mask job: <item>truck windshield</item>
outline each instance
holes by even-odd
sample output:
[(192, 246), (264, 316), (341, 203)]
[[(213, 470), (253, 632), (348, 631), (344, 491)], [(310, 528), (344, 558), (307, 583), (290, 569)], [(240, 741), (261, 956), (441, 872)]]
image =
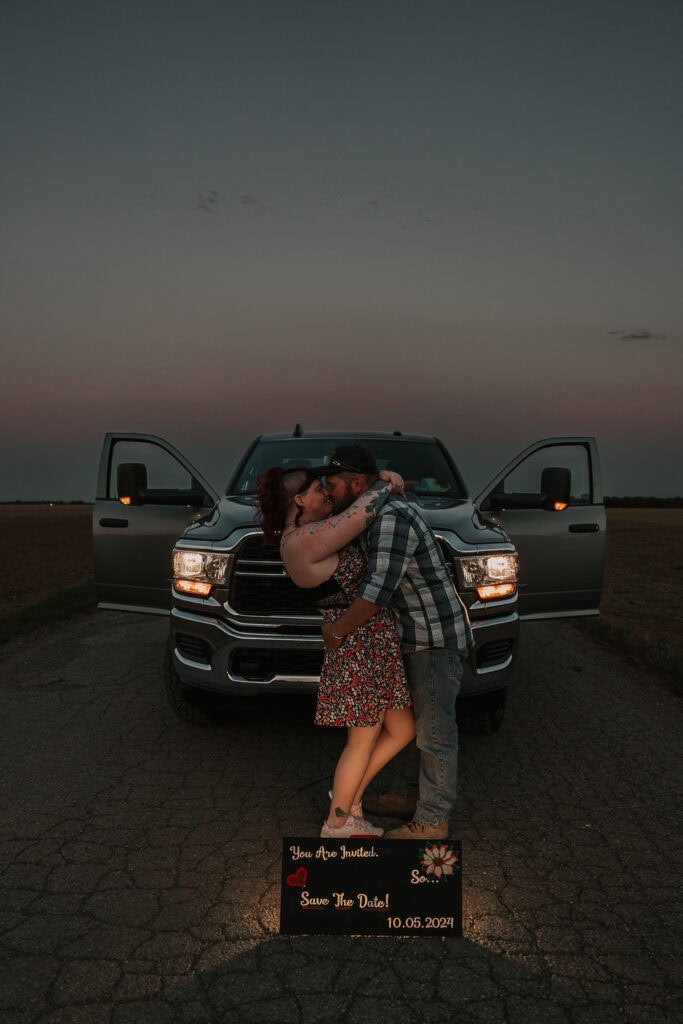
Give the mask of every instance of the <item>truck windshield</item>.
[[(404, 479), (407, 491), (420, 498), (437, 499), (464, 500), (466, 495), (463, 483), (438, 444), (430, 440), (412, 441), (399, 438), (394, 439), (358, 438), (358, 442), (371, 451), (380, 470), (387, 469), (398, 472)], [(232, 495), (256, 493), (258, 476), (270, 466), (320, 466), (337, 445), (350, 444), (354, 441), (302, 437), (263, 441), (255, 447), (228, 486), (228, 493)]]

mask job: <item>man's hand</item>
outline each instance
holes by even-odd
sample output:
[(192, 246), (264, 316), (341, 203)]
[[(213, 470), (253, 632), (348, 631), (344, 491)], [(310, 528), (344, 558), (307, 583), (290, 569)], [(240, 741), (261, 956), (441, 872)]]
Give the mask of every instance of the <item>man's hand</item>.
[[(344, 638), (360, 626), (366, 623), (376, 612), (380, 606), (370, 603), (361, 598), (356, 596), (349, 607), (335, 620), (323, 623), (321, 630), (326, 650), (339, 650)], [(338, 640), (332, 633), (336, 633), (343, 638)]]
[(342, 641), (338, 639), (333, 635), (334, 629), (334, 622), (325, 622), (322, 626), (322, 635), (325, 647), (328, 650), (337, 650), (340, 648)]

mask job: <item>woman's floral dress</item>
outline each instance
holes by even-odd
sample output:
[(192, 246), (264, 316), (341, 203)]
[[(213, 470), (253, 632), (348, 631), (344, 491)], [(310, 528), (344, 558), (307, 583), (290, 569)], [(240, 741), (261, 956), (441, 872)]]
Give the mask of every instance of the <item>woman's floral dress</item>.
[[(315, 724), (327, 726), (369, 726), (377, 723), (387, 708), (403, 708), (411, 706), (394, 617), (388, 609), (382, 607), (369, 621), (345, 636), (338, 650), (325, 652), (318, 695)], [(366, 560), (359, 548), (353, 544), (340, 551), (338, 567), (330, 580), (319, 588), (318, 606), (325, 621), (332, 621), (341, 616), (353, 599), (366, 573)]]

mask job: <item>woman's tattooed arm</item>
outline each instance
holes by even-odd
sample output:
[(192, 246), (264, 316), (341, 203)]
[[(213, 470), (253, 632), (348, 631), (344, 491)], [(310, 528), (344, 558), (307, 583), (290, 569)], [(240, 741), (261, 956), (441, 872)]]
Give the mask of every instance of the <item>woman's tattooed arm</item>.
[(377, 517), (388, 498), (392, 496), (394, 484), (383, 480), (377, 480), (345, 510), (322, 520), (303, 525), (291, 534), (287, 546), (288, 561), (293, 558), (310, 563), (315, 563), (339, 551), (363, 532)]

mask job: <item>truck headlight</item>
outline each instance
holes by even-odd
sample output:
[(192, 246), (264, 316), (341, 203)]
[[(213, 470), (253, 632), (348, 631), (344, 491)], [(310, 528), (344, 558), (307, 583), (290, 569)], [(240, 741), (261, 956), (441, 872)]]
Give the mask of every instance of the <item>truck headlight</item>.
[(175, 590), (195, 596), (205, 597), (209, 596), (213, 587), (224, 583), (231, 556), (224, 554), (195, 550), (176, 548), (173, 552), (173, 579)]
[(481, 600), (492, 600), (512, 596), (516, 589), (518, 574), (518, 556), (510, 554), (494, 554), (459, 559), (459, 563), (464, 586), (469, 589), (474, 589)]

